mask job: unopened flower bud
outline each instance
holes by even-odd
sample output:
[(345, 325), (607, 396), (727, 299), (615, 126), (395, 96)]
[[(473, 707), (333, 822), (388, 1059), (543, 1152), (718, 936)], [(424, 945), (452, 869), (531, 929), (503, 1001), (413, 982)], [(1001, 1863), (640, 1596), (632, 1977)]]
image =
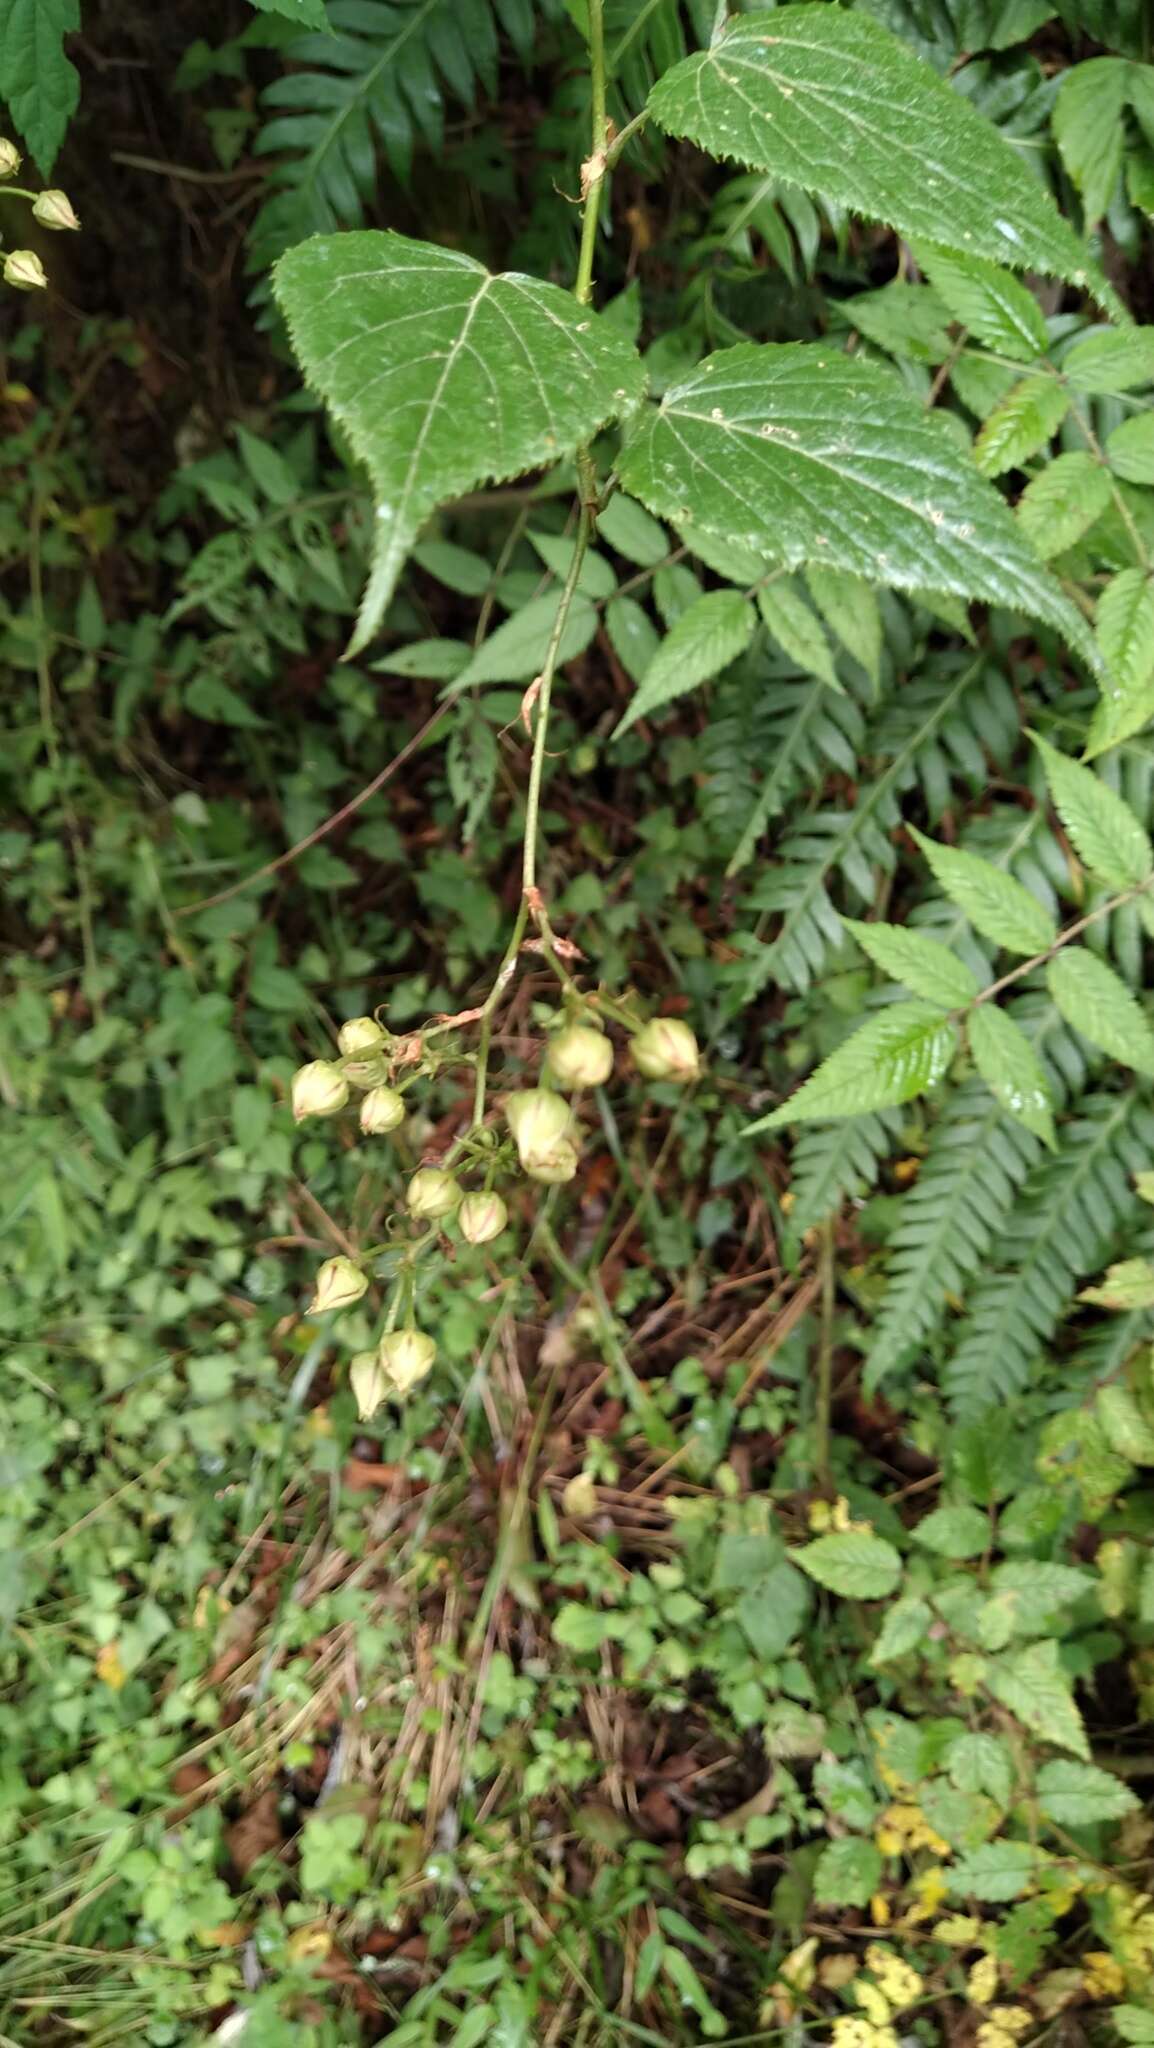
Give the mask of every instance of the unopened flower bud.
[(386, 1042), (387, 1034), (371, 1016), (362, 1016), (347, 1021), (339, 1027), (338, 1042), (341, 1053), (346, 1057), (372, 1052), (379, 1052)]
[(631, 1048), (635, 1064), (642, 1075), (649, 1080), (687, 1083), (696, 1079), (700, 1072), (700, 1052), (694, 1031), (681, 1020), (661, 1017), (652, 1020), (632, 1039)]
[(612, 1043), (604, 1033), (588, 1024), (570, 1023), (557, 1032), (548, 1043), (548, 1067), (551, 1076), (559, 1088), (570, 1089), (601, 1086), (607, 1081), (613, 1071), (614, 1055)]
[(21, 153), (10, 139), (0, 139), (0, 179), (8, 179), (18, 174), (23, 161)]
[(458, 1216), (459, 1227), (466, 1242), (475, 1246), (487, 1243), (499, 1236), (506, 1226), (508, 1219), (507, 1206), (501, 1196), (493, 1191), (470, 1193), (462, 1201)]
[(349, 1381), (357, 1403), (359, 1420), (368, 1421), (386, 1397), (388, 1390), (386, 1379), (376, 1352), (365, 1352), (356, 1355), (350, 1364)]
[(396, 1129), (404, 1120), (406, 1112), (404, 1100), (398, 1092), (386, 1086), (380, 1085), (372, 1088), (363, 1096), (360, 1109), (360, 1127), (365, 1134), (379, 1135), (386, 1134)]
[(59, 189), (48, 189), (39, 194), (33, 204), (32, 211), (34, 218), (43, 226), (52, 230), (78, 230), (81, 224), (67, 195)]
[(438, 1220), (451, 1214), (456, 1208), (461, 1198), (460, 1188), (450, 1173), (440, 1168), (422, 1168), (415, 1173), (409, 1183), (406, 1197), (409, 1210), (414, 1217), (430, 1220)]
[(296, 1071), (292, 1083), (292, 1105), (294, 1118), (298, 1122), (309, 1116), (330, 1116), (336, 1114), (348, 1101), (349, 1091), (347, 1081), (338, 1068), (329, 1061), (312, 1061)]
[(392, 1389), (396, 1394), (405, 1395), (429, 1374), (435, 1361), (436, 1351), (433, 1339), (423, 1332), (411, 1328), (392, 1332), (382, 1338), (379, 1348), (380, 1365)]
[(575, 1144), (568, 1138), (560, 1138), (554, 1145), (548, 1154), (529, 1160), (521, 1160), (528, 1178), (547, 1185), (557, 1185), (567, 1183), (575, 1177), (579, 1162), (579, 1155)]
[(561, 1095), (545, 1088), (515, 1092), (508, 1098), (505, 1108), (506, 1119), (518, 1150), (522, 1166), (527, 1167), (532, 1160), (545, 1157), (568, 1132), (572, 1122), (571, 1108)]
[(29, 291), (46, 288), (48, 280), (39, 256), (35, 252), (27, 250), (13, 250), (5, 257), (3, 267), (4, 282), (17, 289)]
[(348, 1257), (338, 1256), (325, 1262), (316, 1274), (315, 1293), (306, 1313), (319, 1314), (351, 1306), (364, 1295), (369, 1285), (368, 1279)]

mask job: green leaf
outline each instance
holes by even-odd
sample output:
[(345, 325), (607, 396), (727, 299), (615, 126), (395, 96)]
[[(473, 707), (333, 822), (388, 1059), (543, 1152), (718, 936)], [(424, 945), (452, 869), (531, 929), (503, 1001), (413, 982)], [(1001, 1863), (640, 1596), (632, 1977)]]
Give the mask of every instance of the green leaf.
[(979, 1732), (960, 1735), (949, 1747), (945, 1760), (951, 1783), (962, 1792), (986, 1794), (1003, 1810), (1009, 1806), (1013, 1792), (1014, 1764), (1012, 1753), (1002, 1738)]
[[(561, 591), (556, 589), (531, 601), (504, 621), (479, 647), (451, 684), (453, 693), (480, 683), (529, 681), (542, 669), (562, 599)], [(588, 598), (575, 593), (561, 635), (557, 658), (560, 665), (581, 653), (592, 639), (597, 627), (597, 610)]]
[(461, 707), (446, 750), (446, 772), (451, 798), (462, 815), (461, 836), (466, 843), (472, 840), (488, 806), (496, 783), (499, 756), (497, 742), (492, 726), (477, 707), (468, 704)]
[(768, 1574), (747, 1585), (734, 1607), (732, 1614), (758, 1656), (769, 1663), (780, 1657), (797, 1635), (808, 1611), (812, 1596), (804, 1577), (788, 1561), (782, 1561)]
[(472, 651), (465, 642), (443, 639), (430, 639), (409, 644), (373, 661), (369, 666), (375, 672), (432, 680), (451, 681), (461, 674), (472, 658)]
[(1106, 454), (1113, 472), (1122, 479), (1140, 485), (1154, 484), (1154, 412), (1146, 412), (1125, 421), (1110, 434), (1106, 442)]
[(648, 717), (727, 667), (748, 645), (755, 629), (757, 616), (753, 604), (738, 591), (726, 589), (705, 594), (683, 613), (647, 665), (642, 683), (611, 737), (619, 738), (640, 719)]
[(844, 570), (813, 564), (807, 569), (806, 578), (812, 596), (828, 626), (850, 655), (859, 663), (875, 686), (879, 684), (882, 641), (882, 627), (876, 593), (862, 578)]
[(1110, 501), (1110, 482), (1107, 470), (1087, 451), (1073, 451), (1057, 455), (1029, 482), (1018, 501), (1016, 511), (1019, 524), (1040, 555), (1047, 560), (1073, 546), (1091, 528)]
[(981, 428), (974, 447), (974, 458), (982, 474), (992, 478), (1021, 466), (1049, 443), (1064, 419), (1070, 403), (1069, 395), (1056, 376), (1039, 375), (1018, 381), (992, 411)]
[(261, 11), (277, 13), (306, 28), (323, 30), (329, 27), (325, 7), (325, 0), (252, 0), (252, 4)]
[(1154, 875), (1154, 853), (1149, 836), (1126, 802), (1091, 769), (1065, 756), (1033, 732), (1030, 736), (1041, 757), (1051, 798), (1079, 858), (1092, 874), (1119, 890), (1140, 885)]
[(992, 1659), (988, 1665), (986, 1682), (993, 1695), (1023, 1726), (1055, 1747), (1071, 1750), (1080, 1757), (1088, 1757), (1088, 1743), (1081, 1717), (1073, 1698), (1070, 1680), (1061, 1663), (1058, 1645), (1051, 1637), (1031, 1644), (1004, 1660)]
[(1131, 2044), (1131, 2048), (1154, 2048), (1154, 2013), (1133, 2005), (1123, 2005), (1112, 2008), (1110, 2016), (1122, 2039)]
[(907, 927), (878, 922), (864, 922), (843, 916), (841, 920), (864, 950), (893, 980), (902, 984), (916, 996), (947, 1011), (969, 1005), (979, 993), (979, 983), (969, 967), (940, 942)]
[(1001, 1903), (1019, 1897), (1031, 1888), (1038, 1862), (1039, 1853), (1029, 1842), (997, 1841), (984, 1844), (957, 1859), (947, 1870), (951, 1891), (961, 1896), (991, 1903)]
[(988, 347), (1017, 361), (1030, 362), (1047, 350), (1047, 334), (1044, 316), (1034, 295), (1010, 272), (980, 258), (926, 245), (916, 251), (920, 265), (947, 306), (953, 319)]
[(1139, 1072), (1154, 1075), (1154, 1032), (1134, 995), (1111, 966), (1081, 946), (1069, 946), (1055, 956), (1046, 970), (1050, 993), (1064, 1018), (1101, 1050)]
[(1024, 1560), (1003, 1562), (996, 1566), (991, 1577), (992, 1589), (999, 1595), (1011, 1594), (1021, 1605), (1023, 1612), (1036, 1627), (1040, 1625), (1044, 1633), (1045, 1618), (1083, 1598), (1095, 1582), (1085, 1570), (1048, 1561)]
[(869, 1664), (877, 1666), (907, 1654), (924, 1643), (933, 1615), (928, 1603), (919, 1597), (908, 1596), (898, 1600), (887, 1608), (879, 1635), (870, 1654)]
[(641, 567), (656, 567), (671, 551), (671, 543), (665, 530), (634, 500), (618, 490), (597, 517), (598, 535), (627, 560)]
[[(649, 97), (650, 112), (668, 134), (689, 139), (707, 151), (774, 174), (896, 229), (902, 237), (952, 245), (1016, 269), (1038, 269), (1086, 286), (1090, 268), (1084, 249), (1010, 143), (918, 56), (866, 12), (798, 4), (738, 17), (711, 47), (678, 63), (660, 79)], [(1090, 288), (1107, 293), (1099, 279)]]
[(790, 1552), (791, 1559), (821, 1585), (841, 1597), (870, 1600), (884, 1598), (894, 1591), (901, 1577), (901, 1556), (892, 1544), (868, 1530), (848, 1530), (824, 1535), (800, 1549)]
[(1082, 197), (1086, 228), (1092, 228), (1107, 210), (1120, 178), (1124, 138), (1122, 118), (1129, 67), (1123, 58), (1103, 57), (1072, 67), (1064, 72), (1052, 115), (1052, 130), (1066, 168)]
[(0, 95), (44, 176), (48, 177), (78, 103), (79, 77), (64, 51), (64, 38), (81, 27), (79, 0), (0, 0)]
[(823, 1806), (847, 1827), (853, 1829), (869, 1829), (878, 1814), (878, 1800), (869, 1779), (865, 1765), (861, 1761), (840, 1762), (830, 1755), (821, 1757), (814, 1770), (813, 1787)]
[(1114, 1383), (1100, 1388), (1095, 1401), (1095, 1413), (1111, 1450), (1132, 1464), (1144, 1466), (1154, 1465), (1154, 1430), (1127, 1387)]
[(920, 1521), (912, 1532), (914, 1542), (944, 1558), (959, 1561), (981, 1556), (992, 1544), (990, 1518), (974, 1506), (959, 1504), (941, 1506)]
[[(597, 601), (606, 601), (617, 592), (617, 576), (604, 555), (593, 548), (587, 548), (583, 554), (575, 585), (579, 592)], [(525, 536), (561, 585), (566, 582), (572, 568), (576, 543), (568, 537), (540, 532), (530, 529)]]
[(495, 276), (464, 254), (392, 234), (365, 231), (313, 239), (287, 251), (275, 267), (274, 289), (306, 376), (327, 402), (370, 474), (376, 501), (373, 567), (350, 650), (362, 648), (379, 626), (403, 564), (426, 518), (438, 504), (487, 482), (558, 461), (638, 401), (645, 383), (640, 361), (622, 334), (556, 286), (516, 274)]
[(1062, 375), (1075, 390), (1096, 395), (1118, 394), (1150, 385), (1154, 380), (1154, 327), (1129, 326), (1122, 329), (1096, 329), (1077, 342), (1063, 359)]
[[(739, 345), (708, 357), (640, 418), (619, 461), (628, 489), (658, 515), (682, 521), (691, 503), (694, 525), (792, 567), (813, 561), (903, 589), (943, 591), (1016, 607), (1053, 625), (1092, 662), (1096, 660), (1084, 621), (1046, 572), (1001, 496), (982, 480), (949, 425), (901, 390), (888, 370), (843, 355), (826, 343)], [(830, 18), (851, 20), (829, 8)]]
[(883, 1010), (866, 1022), (834, 1052), (787, 1102), (743, 1131), (744, 1137), (788, 1123), (851, 1116), (903, 1103), (933, 1087), (942, 1078), (957, 1048), (957, 1032), (940, 1010), (921, 1002), (910, 1002)]
[(778, 579), (761, 587), (757, 594), (757, 603), (766, 628), (785, 654), (803, 670), (815, 676), (835, 690), (842, 690), (822, 624), (791, 582)]
[(1074, 1827), (1119, 1819), (1140, 1808), (1140, 1801), (1121, 1780), (1091, 1764), (1055, 1759), (1042, 1765), (1035, 1782), (1035, 1794), (1042, 1811), (1059, 1825)]
[(823, 1849), (813, 1872), (814, 1898), (820, 1905), (865, 1907), (879, 1886), (883, 1869), (882, 1855), (871, 1841), (847, 1836), (830, 1843)]
[(1136, 567), (1123, 570), (1113, 578), (1100, 595), (1097, 607), (1095, 633), (1108, 676), (1103, 688), (1103, 702), (1108, 715), (1109, 742), (1098, 738), (1095, 750), (1129, 735), (1149, 716), (1149, 687), (1154, 670), (1154, 584), (1146, 570)]
[(1006, 1013), (992, 1002), (976, 1007), (968, 1017), (967, 1030), (970, 1049), (979, 1074), (1008, 1113), (1052, 1148), (1054, 1144), (1053, 1097), (1048, 1078), (1027, 1036)]
[(613, 649), (626, 672), (635, 683), (640, 684), (661, 644), (661, 638), (648, 613), (634, 598), (618, 595), (609, 602), (605, 612), (605, 626)]
[(1050, 914), (1030, 891), (1013, 877), (975, 855), (931, 841), (915, 827), (909, 828), (945, 894), (960, 908), (977, 930), (1006, 950), (1028, 956), (1047, 951), (1057, 938), (1057, 928)]

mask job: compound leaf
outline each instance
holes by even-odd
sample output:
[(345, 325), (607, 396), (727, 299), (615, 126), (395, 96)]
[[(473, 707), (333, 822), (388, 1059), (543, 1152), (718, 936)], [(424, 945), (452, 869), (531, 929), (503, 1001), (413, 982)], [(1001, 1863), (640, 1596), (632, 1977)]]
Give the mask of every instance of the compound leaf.
[(373, 564), (350, 652), (363, 648), (378, 626), (420, 527), (437, 504), (487, 482), (561, 459), (640, 398), (644, 380), (640, 360), (620, 330), (579, 305), (559, 287), (517, 274), (493, 275), (469, 256), (394, 234), (363, 231), (315, 238), (286, 252), (275, 268), (274, 289), (308, 380), (324, 397), (369, 472), (377, 502)]
[(745, 1128), (746, 1136), (787, 1123), (855, 1115), (900, 1104), (933, 1087), (944, 1074), (957, 1047), (956, 1027), (938, 1009), (923, 1002), (911, 1002), (881, 1011), (865, 1023), (824, 1062), (795, 1095), (768, 1116)]

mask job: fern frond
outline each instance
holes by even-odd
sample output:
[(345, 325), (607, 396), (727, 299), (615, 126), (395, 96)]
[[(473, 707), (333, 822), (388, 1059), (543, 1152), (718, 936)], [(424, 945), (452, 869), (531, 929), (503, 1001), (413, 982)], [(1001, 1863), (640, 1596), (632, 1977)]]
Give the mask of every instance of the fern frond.
[(1012, 1212), (1017, 1196), (1041, 1149), (1040, 1141), (1009, 1120), (979, 1080), (964, 1082), (947, 1101), (917, 1181), (905, 1196), (890, 1252), (890, 1281), (866, 1364), (865, 1385), (872, 1391), (915, 1346), (924, 1344), (949, 1313), (949, 1296), (958, 1296), (986, 1260)]
[(936, 720), (933, 715), (941, 695), (940, 680), (907, 681), (892, 699), (871, 736), (871, 745), (880, 756), (899, 756), (912, 743), (912, 781), (920, 786), (930, 819), (935, 822), (951, 807), (955, 782), (976, 795), (988, 786), (991, 763), (1003, 772), (1008, 769), (1021, 735), (1021, 714), (1007, 676), (991, 665), (975, 676), (963, 699)]
[[(779, 815), (803, 783), (815, 784), (830, 768), (851, 776), (866, 725), (861, 711), (850, 694), (839, 695), (801, 674), (766, 684), (763, 667), (751, 661), (718, 694), (715, 714), (701, 741), (704, 779), (698, 802), (709, 828), (722, 847), (735, 847), (726, 872), (731, 875), (747, 863), (768, 821)], [(770, 768), (758, 788), (755, 766), (767, 760)]]
[(1136, 1204), (1131, 1177), (1154, 1153), (1154, 1109), (1134, 1088), (1119, 1095), (1093, 1095), (1082, 1100), (1077, 1120), (1061, 1131), (1059, 1153), (1037, 1166), (1003, 1240), (1002, 1269), (977, 1288), (959, 1344), (944, 1373), (944, 1388), (956, 1417), (969, 1420), (1019, 1392), (1028, 1383), (1061, 1318), (1074, 1299), (1080, 1280), (1108, 1263), (1122, 1233), (1134, 1222)]
[[(899, 798), (917, 781), (919, 757), (956, 717), (981, 678), (982, 671), (973, 662), (959, 672), (929, 680), (916, 720), (893, 740), (894, 751), (880, 776), (860, 789), (854, 809), (816, 813), (798, 823), (780, 847), (777, 860), (747, 897), (748, 909), (781, 914), (783, 922), (775, 940), (755, 955), (746, 991), (753, 1000), (772, 979), (793, 990), (804, 991), (822, 971), (830, 954), (845, 938), (829, 891), (839, 875), (859, 905), (871, 903), (879, 873), (892, 874), (898, 859), (891, 835), (901, 820)], [(871, 729), (862, 749), (868, 759), (885, 752)], [(885, 734), (884, 714), (879, 733)]]
[(679, 0), (607, 0), (603, 10), (607, 69), (610, 82), (617, 88), (630, 115), (641, 110), (656, 79), (686, 55), (708, 43), (716, 11), (711, 0), (687, 0), (683, 8)]
[(901, 1128), (901, 1113), (883, 1110), (838, 1123), (803, 1125), (794, 1144), (791, 1161), (791, 1189), (794, 1199), (789, 1221), (800, 1235), (837, 1212), (845, 1200), (860, 1200), (874, 1187), (882, 1161), (888, 1156)]
[[(417, 137), (436, 150), (442, 142), (444, 96), (471, 106), (479, 85), (494, 89), (499, 41), (492, 0), (332, 0), (329, 12), (333, 35), (311, 34), (290, 43), (285, 54), (293, 69), (266, 88), (262, 103), (272, 114), (256, 142), (257, 153), (282, 158), (270, 173), (270, 194), (256, 217), (250, 237), (249, 271), (264, 273), (285, 249), (312, 234), (360, 225), (376, 190), (378, 151), (382, 152), (398, 179), (407, 179)], [(523, 24), (524, 10), (503, 0), (499, 12), (514, 25)]]

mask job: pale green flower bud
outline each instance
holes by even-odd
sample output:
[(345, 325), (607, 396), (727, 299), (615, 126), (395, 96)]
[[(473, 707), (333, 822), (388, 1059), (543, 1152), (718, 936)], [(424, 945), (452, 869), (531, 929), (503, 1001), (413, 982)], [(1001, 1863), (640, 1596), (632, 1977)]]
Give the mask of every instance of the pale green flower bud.
[(13, 250), (5, 257), (3, 267), (4, 282), (17, 289), (29, 291), (46, 288), (48, 281), (42, 262), (35, 252), (27, 250)]
[(350, 1365), (349, 1376), (351, 1388), (356, 1399), (359, 1419), (365, 1421), (370, 1419), (387, 1396), (388, 1388), (385, 1376), (376, 1352), (366, 1352), (355, 1355)]
[(341, 1053), (346, 1057), (372, 1052), (379, 1052), (386, 1042), (388, 1035), (371, 1016), (362, 1016), (347, 1021), (339, 1027), (338, 1042)]
[(21, 153), (13, 142), (7, 139), (0, 139), (0, 179), (9, 179), (19, 172), (23, 159)]
[(539, 1156), (530, 1161), (523, 1158), (522, 1163), (528, 1177), (537, 1182), (549, 1185), (563, 1184), (573, 1179), (577, 1171), (579, 1160), (577, 1148), (569, 1138), (559, 1138), (548, 1154)]
[(527, 1167), (531, 1160), (546, 1156), (571, 1127), (572, 1115), (569, 1105), (560, 1095), (544, 1087), (513, 1093), (505, 1104), (506, 1119), (518, 1149), (522, 1165)]
[(436, 1353), (434, 1341), (423, 1332), (411, 1328), (392, 1332), (382, 1338), (379, 1348), (380, 1365), (393, 1391), (403, 1397), (428, 1375), (434, 1364)]
[(78, 230), (81, 224), (67, 195), (59, 189), (49, 189), (40, 193), (33, 204), (32, 211), (34, 218), (43, 226), (52, 230)]
[(463, 1238), (471, 1245), (482, 1245), (496, 1238), (505, 1229), (508, 1219), (507, 1205), (500, 1195), (492, 1191), (467, 1194), (461, 1204), (458, 1216), (458, 1222)]
[(324, 1262), (316, 1276), (314, 1296), (307, 1311), (309, 1315), (325, 1313), (351, 1306), (365, 1294), (369, 1285), (368, 1279), (348, 1257), (338, 1256)]
[(701, 1068), (699, 1047), (694, 1032), (682, 1020), (661, 1017), (651, 1020), (630, 1042), (635, 1064), (642, 1075), (649, 1080), (688, 1083), (698, 1078)]
[(409, 1211), (414, 1217), (430, 1220), (438, 1220), (451, 1214), (461, 1200), (461, 1190), (451, 1174), (439, 1168), (422, 1168), (415, 1173), (409, 1183), (406, 1200)]
[(608, 1080), (613, 1070), (614, 1054), (612, 1043), (604, 1033), (588, 1024), (570, 1023), (557, 1032), (548, 1042), (548, 1066), (550, 1075), (559, 1088), (570, 1089), (601, 1086)]
[(336, 1114), (348, 1102), (349, 1092), (347, 1081), (336, 1066), (328, 1061), (318, 1060), (301, 1067), (292, 1078), (292, 1106), (294, 1118), (298, 1122), (309, 1116), (330, 1116)]
[(398, 1092), (386, 1086), (374, 1086), (363, 1096), (360, 1109), (360, 1127), (365, 1134), (379, 1135), (386, 1134), (396, 1129), (404, 1121), (406, 1113), (404, 1100)]

